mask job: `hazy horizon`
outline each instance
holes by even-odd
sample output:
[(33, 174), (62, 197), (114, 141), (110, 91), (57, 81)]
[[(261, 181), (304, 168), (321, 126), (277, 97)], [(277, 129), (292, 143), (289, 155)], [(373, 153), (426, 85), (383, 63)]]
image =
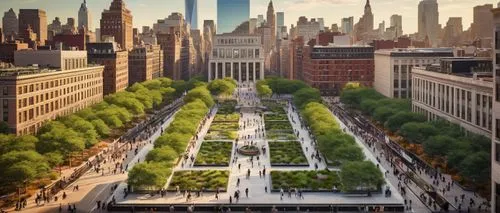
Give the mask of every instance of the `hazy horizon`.
[[(330, 27), (334, 22), (340, 26), (340, 20), (344, 17), (353, 16), (356, 24), (363, 12), (366, 0), (273, 0), (275, 12), (285, 12), (285, 23), (288, 28), (297, 21), (299, 16), (305, 16), (309, 18), (316, 18), (323, 17), (325, 21), (325, 26)], [(19, 9), (44, 9), (47, 13), (47, 24), (50, 24), (55, 17), (59, 17), (62, 23), (66, 23), (66, 18), (71, 17), (77, 19), (78, 10), (83, 0), (0, 0), (0, 12), (5, 12), (12, 8), (18, 13)], [(132, 11), (134, 27), (151, 26), (159, 19), (163, 19), (173, 12), (179, 12), (184, 14), (184, 0), (124, 0), (128, 8)], [(389, 19), (392, 14), (398, 14), (403, 16), (403, 30), (405, 34), (417, 32), (417, 11), (419, 0), (371, 0), (372, 11), (374, 15), (374, 27), (378, 29), (378, 24), (385, 20), (387, 28), (390, 24)], [(459, 17), (460, 14), (463, 19), (463, 29), (467, 31), (473, 19), (473, 7), (478, 5), (493, 4), (495, 8), (497, 3), (492, 0), (439, 0), (440, 24), (444, 27), (449, 17)], [(216, 0), (198, 0), (198, 26), (202, 26), (204, 20), (216, 20)], [(92, 28), (98, 28), (101, 12), (109, 7), (111, 0), (87, 0), (87, 4), (92, 15)], [(268, 0), (251, 0), (251, 18), (261, 14), (266, 15)], [(390, 11), (386, 8), (396, 8)]]

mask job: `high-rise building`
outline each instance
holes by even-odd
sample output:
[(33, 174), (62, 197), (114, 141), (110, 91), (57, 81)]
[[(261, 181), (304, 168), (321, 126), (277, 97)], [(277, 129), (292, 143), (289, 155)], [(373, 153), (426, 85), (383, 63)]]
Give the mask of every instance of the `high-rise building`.
[(320, 27), (320, 31), (324, 31), (325, 29), (324, 18), (317, 18), (317, 20), (319, 23)]
[(216, 29), (215, 24), (213, 20), (204, 20), (204, 27), (203, 31), (205, 32), (209, 29), (210, 29), (210, 33), (215, 35), (216, 33)]
[(491, 201), (491, 212), (500, 212), (500, 68), (499, 64), (500, 56), (500, 3), (497, 8), (493, 9), (493, 27), (494, 35), (492, 35), (494, 38), (494, 50), (495, 56), (493, 57), (494, 79), (493, 99), (492, 126), (493, 126), (492, 143), (491, 166), (492, 164), (491, 176), (492, 174), (491, 183), (492, 188)]
[(276, 14), (275, 14), (272, 0), (271, 0), (268, 5), (267, 14), (267, 24), (269, 27), (271, 31), (271, 48), (275, 47), (276, 43)]
[(36, 35), (37, 39), (36, 40), (40, 45), (44, 45), (47, 39), (47, 20), (46, 13), (44, 10), (36, 9), (20, 9), (19, 18), (19, 34), (20, 34), (30, 27)]
[(285, 26), (285, 20), (284, 22), (285, 17), (284, 12), (277, 12), (276, 15), (276, 24), (279, 30), (280, 26), (281, 27)]
[(251, 18), (249, 21), (249, 34), (254, 34), (257, 27), (257, 19), (255, 18)]
[(88, 62), (94, 64), (99, 64), (104, 66), (103, 79), (103, 94), (107, 95), (122, 91), (128, 87), (129, 83), (129, 70), (128, 51), (119, 49), (117, 44), (113, 41), (114, 42), (91, 43), (87, 43), (87, 52)]
[(14, 37), (14, 38), (18, 35), (19, 31), (18, 26), (19, 26), (19, 22), (16, 14), (12, 8), (10, 8), (9, 11), (5, 12), (2, 20), (2, 24), (4, 35), (6, 38), (6, 40), (11, 39), (8, 37)]
[(397, 35), (398, 37), (402, 35), (403, 34), (402, 23), (402, 16), (397, 14), (395, 14), (390, 17), (390, 27), (394, 27)]
[(450, 47), (459, 45), (461, 43), (461, 39), (460, 38), (463, 32), (462, 19), (462, 17), (449, 17), (449, 19), (444, 29), (444, 34), (442, 44), (444, 46), (448, 46)]
[(163, 76), (170, 78), (174, 80), (180, 80), (182, 72), (181, 65), (181, 59), (182, 39), (181, 32), (174, 30), (174, 27), (171, 28), (172, 31), (168, 33), (161, 33), (157, 34), (157, 40), (163, 50), (164, 62)]
[(313, 18), (309, 21), (306, 16), (301, 16), (297, 22), (296, 32), (295, 34), (295, 38), (298, 37), (302, 36), (305, 44), (306, 44), (312, 39), (316, 38), (317, 35), (320, 31), (320, 24)]
[(483, 5), (479, 5), (474, 7), (473, 10), (473, 22), (471, 25), (471, 35), (472, 39), (481, 38), (491, 38), (491, 30), (493, 26), (493, 16), (491, 12), (493, 8), (493, 4), (487, 4)]
[(363, 16), (359, 19), (358, 23), (356, 23), (354, 27), (355, 35), (355, 39), (358, 41), (365, 41), (370, 39), (370, 35), (372, 32), (374, 28), (374, 16), (371, 9), (370, 1), (368, 0), (367, 0), (364, 8), (364, 12)]
[(351, 17), (342, 18), (341, 25), (342, 33), (347, 34), (351, 34), (353, 30), (353, 26), (354, 24), (352, 15)]
[(198, 5), (197, 0), (185, 0), (185, 10), (186, 22), (191, 25), (191, 29), (198, 29)]
[(432, 46), (434, 47), (438, 45), (438, 39), (440, 31), (439, 20), (439, 16), (438, 5), (437, 0), (423, 0), (419, 3), (418, 10), (418, 34), (420, 39), (422, 40), (428, 37), (429, 41), (430, 41)]
[(263, 15), (258, 15), (257, 18), (257, 27), (261, 27), (262, 24), (264, 24), (265, 20)]
[(219, 34), (226, 33), (230, 33), (243, 23), (249, 21), (250, 17), (250, 0), (217, 0), (217, 33)]
[(113, 36), (115, 40), (120, 46), (121, 49), (128, 50), (133, 47), (133, 30), (132, 19), (133, 17), (130, 10), (127, 9), (123, 0), (113, 0), (108, 10), (103, 10), (100, 22), (100, 31), (101, 39), (106, 36)]
[(78, 13), (78, 28), (82, 28), (84, 25), (86, 29), (90, 31), (92, 28), (92, 18), (89, 10), (87, 7), (87, 5), (86, 0), (83, 1), (85, 2), (82, 3)]
[(155, 33), (170, 33), (172, 26), (174, 29), (174, 31), (177, 31), (181, 33), (181, 36), (186, 34), (187, 29), (185, 29), (185, 25), (184, 16), (180, 13), (176, 12), (172, 12), (167, 18), (158, 20), (156, 21), (158, 22), (153, 24), (153, 29)]
[(133, 85), (134, 83), (138, 83), (156, 78), (162, 75), (160, 73), (163, 69), (163, 51), (161, 50), (159, 45), (145, 45), (143, 46), (138, 46), (131, 50), (129, 56), (129, 85)]

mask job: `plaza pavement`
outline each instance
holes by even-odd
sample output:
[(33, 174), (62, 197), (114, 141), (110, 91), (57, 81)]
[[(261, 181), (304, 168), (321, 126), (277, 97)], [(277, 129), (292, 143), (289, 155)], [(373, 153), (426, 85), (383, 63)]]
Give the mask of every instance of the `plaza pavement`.
[[(288, 110), (289, 117), (294, 119), (296, 123), (291, 123), (294, 129), (299, 131), (300, 138), (304, 138), (302, 145), (303, 150), (309, 162), (309, 167), (279, 167), (275, 168), (270, 166), (269, 147), (266, 140), (260, 137), (248, 139), (256, 143), (259, 148), (263, 145), (267, 148), (267, 154), (260, 157), (260, 167), (255, 159), (252, 167), (249, 158), (235, 153), (233, 147), (233, 154), (229, 167), (194, 167), (186, 164), (184, 168), (177, 164), (175, 170), (230, 170), (228, 192), (219, 194), (219, 199), (215, 199), (215, 193), (204, 193), (199, 197), (193, 196), (191, 201), (187, 202), (186, 199), (174, 192), (168, 192), (163, 198), (159, 195), (129, 194), (124, 200), (123, 195), (123, 188), (127, 186), (122, 183), (119, 188), (114, 194), (116, 199), (117, 204), (223, 204), (229, 204), (229, 197), (233, 195), (236, 190), (241, 190), (239, 204), (312, 204), (316, 203), (335, 204), (353, 204), (358, 205), (363, 203), (378, 204), (403, 204), (403, 198), (395, 188), (389, 181), (388, 185), (392, 190), (392, 197), (386, 197), (382, 194), (374, 194), (370, 197), (357, 197), (347, 196), (337, 193), (303, 193), (305, 199), (298, 199), (293, 196), (289, 199), (286, 192), (282, 201), (280, 198), (280, 193), (270, 193), (271, 188), (269, 175), (271, 170), (314, 170), (314, 161), (309, 154), (315, 149), (311, 145), (311, 140), (306, 130), (301, 128), (298, 113)], [(208, 120), (200, 133), (199, 138), (195, 146), (190, 153), (195, 156), (211, 123), (213, 116)], [(249, 112), (243, 107), (243, 115), (240, 119), (240, 125), (246, 119), (252, 120), (257, 118), (257, 123), (261, 123), (261, 118), (257, 115)], [(255, 126), (239, 131), (239, 136), (246, 135), (254, 135), (257, 124)], [(376, 162), (375, 157), (364, 147), (364, 151), (368, 159)], [(260, 178), (259, 171), (266, 167), (266, 177)], [(319, 169), (327, 168), (324, 163), (318, 162)], [(235, 154), (239, 156), (237, 162), (233, 164), (232, 160)], [(246, 180), (246, 174), (248, 168), (251, 172), (250, 178)], [(247, 92), (250, 88), (239, 88), (240, 92)], [(245, 189), (249, 188), (249, 197), (245, 198)], [(239, 187), (236, 186), (236, 182), (239, 177), (241, 181)], [(266, 185), (269, 189), (267, 194), (264, 189)], [(243, 141), (240, 139), (239, 146), (243, 145)], [(238, 164), (241, 164), (241, 170), (238, 169)], [(244, 106), (248, 106), (248, 102), (244, 102)], [(308, 147), (309, 152), (305, 152), (306, 147)], [(213, 115), (217, 112), (215, 108)], [(364, 146), (358, 141), (363, 148)], [(254, 87), (252, 91), (256, 91)], [(233, 203), (237, 200), (233, 199)]]
[[(105, 170), (105, 175), (102, 177), (102, 173), (97, 174), (95, 171), (91, 170), (84, 174), (76, 181), (70, 185), (64, 190), (55, 195), (59, 198), (56, 203), (53, 198), (52, 201), (48, 203), (43, 203), (38, 207), (32, 198), (28, 202), (27, 208), (23, 209), (21, 212), (31, 213), (58, 212), (59, 206), (62, 205), (63, 212), (67, 212), (68, 204), (75, 204), (78, 212), (95, 212), (96, 204), (96, 200), (104, 201), (109, 198), (112, 186), (126, 181), (128, 173), (120, 174), (119, 171), (114, 175), (109, 172), (107, 167), (114, 168), (114, 163), (111, 161), (107, 161), (107, 163), (100, 166)], [(129, 171), (139, 160), (144, 161), (145, 157), (149, 151), (153, 149), (154, 145), (147, 142), (150, 140), (153, 141), (161, 135), (161, 130), (167, 127), (172, 121), (175, 113), (170, 116), (162, 126), (146, 140), (136, 142), (136, 144), (142, 142), (147, 143), (146, 145), (139, 149), (138, 154), (134, 156), (134, 149), (127, 152), (127, 157), (123, 163), (124, 167), (127, 163), (129, 166)], [(79, 185), (79, 191), (74, 191), (72, 190), (75, 185)], [(65, 191), (67, 195), (67, 198), (63, 200), (62, 195)]]

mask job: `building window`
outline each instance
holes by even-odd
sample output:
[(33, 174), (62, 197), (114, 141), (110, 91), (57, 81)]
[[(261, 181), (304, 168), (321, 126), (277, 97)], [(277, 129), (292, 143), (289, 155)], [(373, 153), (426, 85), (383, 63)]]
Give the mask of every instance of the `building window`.
[[(496, 128), (495, 132), (496, 140), (499, 140), (500, 142), (500, 119), (496, 119)], [(482, 119), (486, 120), (485, 118)]]

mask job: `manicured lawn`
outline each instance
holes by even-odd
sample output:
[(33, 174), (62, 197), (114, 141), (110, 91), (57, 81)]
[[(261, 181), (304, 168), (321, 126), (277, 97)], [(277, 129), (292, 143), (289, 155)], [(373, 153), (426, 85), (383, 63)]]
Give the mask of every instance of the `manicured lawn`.
[(217, 113), (218, 114), (231, 114), (235, 112), (235, 106), (237, 105), (237, 101), (235, 100), (227, 100), (225, 101), (220, 103)]
[(194, 163), (195, 166), (205, 166), (209, 165), (214, 166), (228, 166), (231, 157), (231, 153), (233, 145), (232, 142), (210, 141), (204, 141), (201, 146)]
[(279, 132), (269, 132), (266, 134), (266, 138), (270, 140), (297, 140), (297, 137), (291, 132), (287, 133)]
[(293, 132), (293, 129), (289, 121), (271, 121), (265, 120), (265, 130), (268, 131), (282, 131), (289, 132), (289, 131)]
[(238, 113), (233, 113), (231, 114), (216, 114), (215, 118), (214, 118), (213, 122), (227, 122), (229, 121), (234, 122), (238, 122), (240, 117)]
[(265, 114), (264, 116), (265, 120), (274, 121), (288, 121), (288, 117), (287, 114)]
[(300, 143), (296, 141), (287, 141), (285, 142), (269, 142), (269, 146), (271, 161), (271, 165), (291, 165), (289, 166), (298, 165), (308, 165), (308, 161), (304, 154)]
[(224, 192), (227, 188), (229, 173), (229, 171), (225, 170), (208, 170), (204, 171), (178, 171), (174, 173), (170, 183), (167, 190), (175, 190), (178, 185), (181, 191), (188, 190), (199, 190), (203, 188), (208, 191), (215, 191), (219, 189)]
[(338, 188), (340, 187), (340, 179), (338, 173), (333, 171), (322, 170), (320, 171), (271, 171), (272, 190), (280, 190), (281, 187), (285, 190), (288, 190), (288, 188), (296, 188), (311, 191), (322, 191), (327, 190), (331, 191), (334, 186)]

